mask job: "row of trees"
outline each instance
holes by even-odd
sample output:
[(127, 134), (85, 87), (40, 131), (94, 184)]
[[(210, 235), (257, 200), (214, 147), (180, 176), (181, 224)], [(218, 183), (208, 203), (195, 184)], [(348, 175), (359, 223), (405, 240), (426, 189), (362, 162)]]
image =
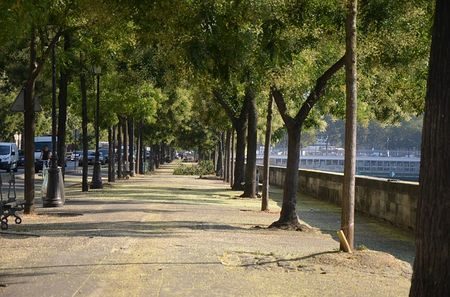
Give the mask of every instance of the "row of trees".
[[(383, 121), (397, 121), (410, 114), (419, 114), (423, 111), (433, 4), (427, 0), (405, 1), (360, 1), (358, 17), (358, 47), (355, 49), (355, 35), (349, 34), (355, 30), (356, 2), (350, 1), (349, 7), (337, 0), (287, 0), (243, 1), (210, 0), (196, 1), (157, 0), (95, 2), (84, 0), (18, 2), (10, 0), (0, 3), (0, 42), (1, 96), (11, 100), (21, 87), (25, 87), (24, 129), (26, 153), (25, 187), (26, 211), (32, 213), (34, 202), (33, 137), (36, 131), (39, 117), (34, 110), (35, 95), (41, 96), (43, 105), (48, 103), (50, 68), (44, 67), (53, 48), (58, 51), (59, 93), (59, 118), (60, 156), (64, 156), (66, 128), (72, 117), (79, 119), (86, 144), (89, 127), (88, 119), (92, 117), (94, 83), (90, 69), (95, 65), (102, 65), (101, 128), (110, 131), (110, 142), (114, 142), (114, 130), (123, 132), (116, 139), (124, 144), (124, 156), (132, 156), (125, 134), (137, 130), (141, 142), (155, 145), (155, 152), (164, 143), (182, 147), (198, 147), (201, 155), (215, 147), (217, 141), (228, 143), (235, 139), (235, 158), (232, 189), (243, 189), (243, 197), (256, 197), (256, 152), (258, 125), (265, 126), (261, 118), (270, 119), (272, 97), (277, 107), (274, 117), (274, 128), (284, 127), (288, 135), (288, 166), (280, 218), (272, 226), (299, 228), (296, 207), (297, 174), (301, 133), (304, 128), (323, 125), (325, 113), (341, 119), (345, 114), (345, 93), (349, 103), (356, 99), (354, 64), (357, 50), (359, 71), (358, 108), (350, 117), (354, 122), (356, 112), (361, 123), (376, 119)], [(232, 129), (237, 137), (228, 136), (224, 142), (218, 135)], [(448, 12), (445, 1), (438, 1), (437, 10)], [(347, 189), (352, 189), (352, 169), (348, 166), (349, 177)], [(347, 91), (343, 70), (344, 65), (347, 70)], [(17, 115), (9, 120), (20, 122)], [(352, 36), (345, 45), (346, 36)]]
[[(201, 149), (213, 147), (215, 136), (231, 127), (236, 134), (236, 154), (232, 189), (244, 189), (243, 197), (256, 197), (256, 154), (258, 123), (258, 114), (272, 97), (277, 105), (276, 124), (285, 128), (288, 136), (288, 164), (281, 216), (275, 227), (299, 228), (296, 210), (297, 173), (301, 130), (324, 122), (323, 114), (330, 113), (337, 117), (344, 116), (345, 81), (342, 69), (345, 63), (346, 8), (338, 1), (196, 1), (188, 3), (149, 1), (98, 3), (79, 1), (26, 3), (3, 2), (3, 27), (12, 29), (0, 37), (6, 46), (3, 60), (5, 81), (11, 91), (16, 91), (25, 82), (26, 93), (24, 127), (25, 143), (32, 147), (36, 126), (36, 114), (34, 110), (34, 93), (49, 94), (49, 69), (43, 67), (52, 49), (57, 47), (59, 78), (59, 122), (60, 164), (64, 156), (68, 106), (72, 106), (75, 114), (81, 115), (82, 131), (86, 141), (92, 104), (94, 85), (90, 69), (95, 65), (102, 65), (101, 126), (111, 130), (114, 125), (137, 127), (152, 144), (166, 143), (195, 145)], [(425, 71), (428, 46), (431, 4), (424, 0), (413, 4), (401, 1), (395, 4), (376, 5), (371, 2), (362, 2), (360, 9), (360, 65), (361, 70), (359, 115), (364, 119), (394, 120), (412, 112), (417, 112), (424, 90), (421, 78)], [(27, 212), (32, 211), (34, 198), (33, 149), (26, 150), (26, 182)], [(10, 69), (25, 67), (28, 62), (28, 75), (22, 77)], [(19, 19), (24, 17), (27, 21), (15, 26)], [(132, 156), (126, 145), (123, 154)]]

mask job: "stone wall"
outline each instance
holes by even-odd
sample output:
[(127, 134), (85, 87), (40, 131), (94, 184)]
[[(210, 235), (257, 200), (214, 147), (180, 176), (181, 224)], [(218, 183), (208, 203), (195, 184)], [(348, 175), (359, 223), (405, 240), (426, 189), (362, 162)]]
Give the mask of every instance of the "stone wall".
[[(361, 176), (356, 176), (356, 186), (355, 209), (359, 212), (388, 221), (400, 227), (411, 229), (415, 227), (416, 207), (418, 193), (418, 183), (414, 182), (396, 181), (391, 181), (386, 179)], [(299, 187), (298, 191), (319, 199), (328, 201), (340, 205), (342, 198), (342, 194), (343, 174), (329, 172), (310, 170), (299, 170)], [(285, 168), (281, 167), (270, 167), (270, 184), (282, 187), (284, 182)], [(262, 167), (258, 165), (260, 174), (260, 180), (262, 180)]]

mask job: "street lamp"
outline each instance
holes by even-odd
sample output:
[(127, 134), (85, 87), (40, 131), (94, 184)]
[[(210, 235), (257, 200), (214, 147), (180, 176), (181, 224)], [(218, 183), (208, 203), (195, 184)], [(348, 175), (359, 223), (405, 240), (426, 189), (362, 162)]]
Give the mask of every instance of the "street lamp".
[(62, 179), (61, 171), (57, 163), (57, 156), (56, 133), (57, 135), (56, 127), (57, 123), (56, 106), (56, 67), (55, 44), (52, 48), (52, 153), (50, 163), (50, 167), (48, 168), (48, 172), (47, 189), (45, 197), (43, 197), (43, 207), (59, 207), (64, 205), (64, 185)]
[(90, 188), (93, 189), (99, 189), (103, 188), (102, 180), (101, 175), (101, 164), (99, 158), (99, 112), (100, 86), (100, 82), (101, 66), (94, 66), (93, 71), (96, 76), (97, 80), (97, 92), (96, 105), (95, 128), (95, 139), (96, 145), (95, 152), (95, 156), (93, 172), (92, 180)]

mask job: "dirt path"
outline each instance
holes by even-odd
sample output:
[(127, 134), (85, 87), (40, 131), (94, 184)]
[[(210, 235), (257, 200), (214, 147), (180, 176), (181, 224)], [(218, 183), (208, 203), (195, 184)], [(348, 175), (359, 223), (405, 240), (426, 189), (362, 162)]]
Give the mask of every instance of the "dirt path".
[(276, 202), (272, 202), (272, 213), (259, 213), (259, 200), (235, 199), (239, 193), (226, 190), (226, 186), (220, 181), (170, 175), (172, 168), (166, 168), (151, 176), (140, 176), (108, 186), (103, 190), (82, 194), (76, 187), (66, 189), (67, 205), (59, 209), (38, 209), (39, 215), (25, 217), (23, 226), (12, 225), (11, 230), (21, 235), (1, 233), (0, 274), (0, 296), (237, 296), (407, 296), (410, 284), (410, 265), (384, 253), (364, 251), (351, 255), (336, 252), (338, 243), (328, 234), (279, 231), (253, 228), (256, 226), (266, 226), (278, 218)]

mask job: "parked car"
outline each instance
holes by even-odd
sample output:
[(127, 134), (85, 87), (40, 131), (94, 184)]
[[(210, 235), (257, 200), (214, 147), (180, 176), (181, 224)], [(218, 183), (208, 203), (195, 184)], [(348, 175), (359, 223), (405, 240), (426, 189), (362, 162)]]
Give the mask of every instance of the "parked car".
[(16, 145), (17, 144), (13, 143), (0, 142), (0, 169), (5, 169), (8, 173), (11, 169), (17, 172), (18, 153), (18, 150)]
[(110, 162), (109, 161), (109, 149), (99, 149), (99, 152), (101, 152), (103, 156), (104, 162), (103, 164), (106, 163)]
[[(93, 150), (89, 150), (88, 153), (87, 160), (89, 165), (93, 165), (95, 161), (95, 151)], [(106, 164), (102, 153), (99, 150), (99, 160), (102, 165)], [(82, 166), (83, 160), (83, 155), (82, 152), (79, 158), (79, 163), (78, 161), (79, 166)]]
[(73, 161), (73, 152), (66, 152), (66, 160), (69, 161)]
[(78, 161), (81, 157), (83, 152), (81, 151), (73, 151), (72, 154), (72, 161)]
[(19, 150), (18, 153), (18, 157), (17, 166), (22, 166), (23, 168), (25, 160), (24, 154), (24, 151), (23, 150)]

